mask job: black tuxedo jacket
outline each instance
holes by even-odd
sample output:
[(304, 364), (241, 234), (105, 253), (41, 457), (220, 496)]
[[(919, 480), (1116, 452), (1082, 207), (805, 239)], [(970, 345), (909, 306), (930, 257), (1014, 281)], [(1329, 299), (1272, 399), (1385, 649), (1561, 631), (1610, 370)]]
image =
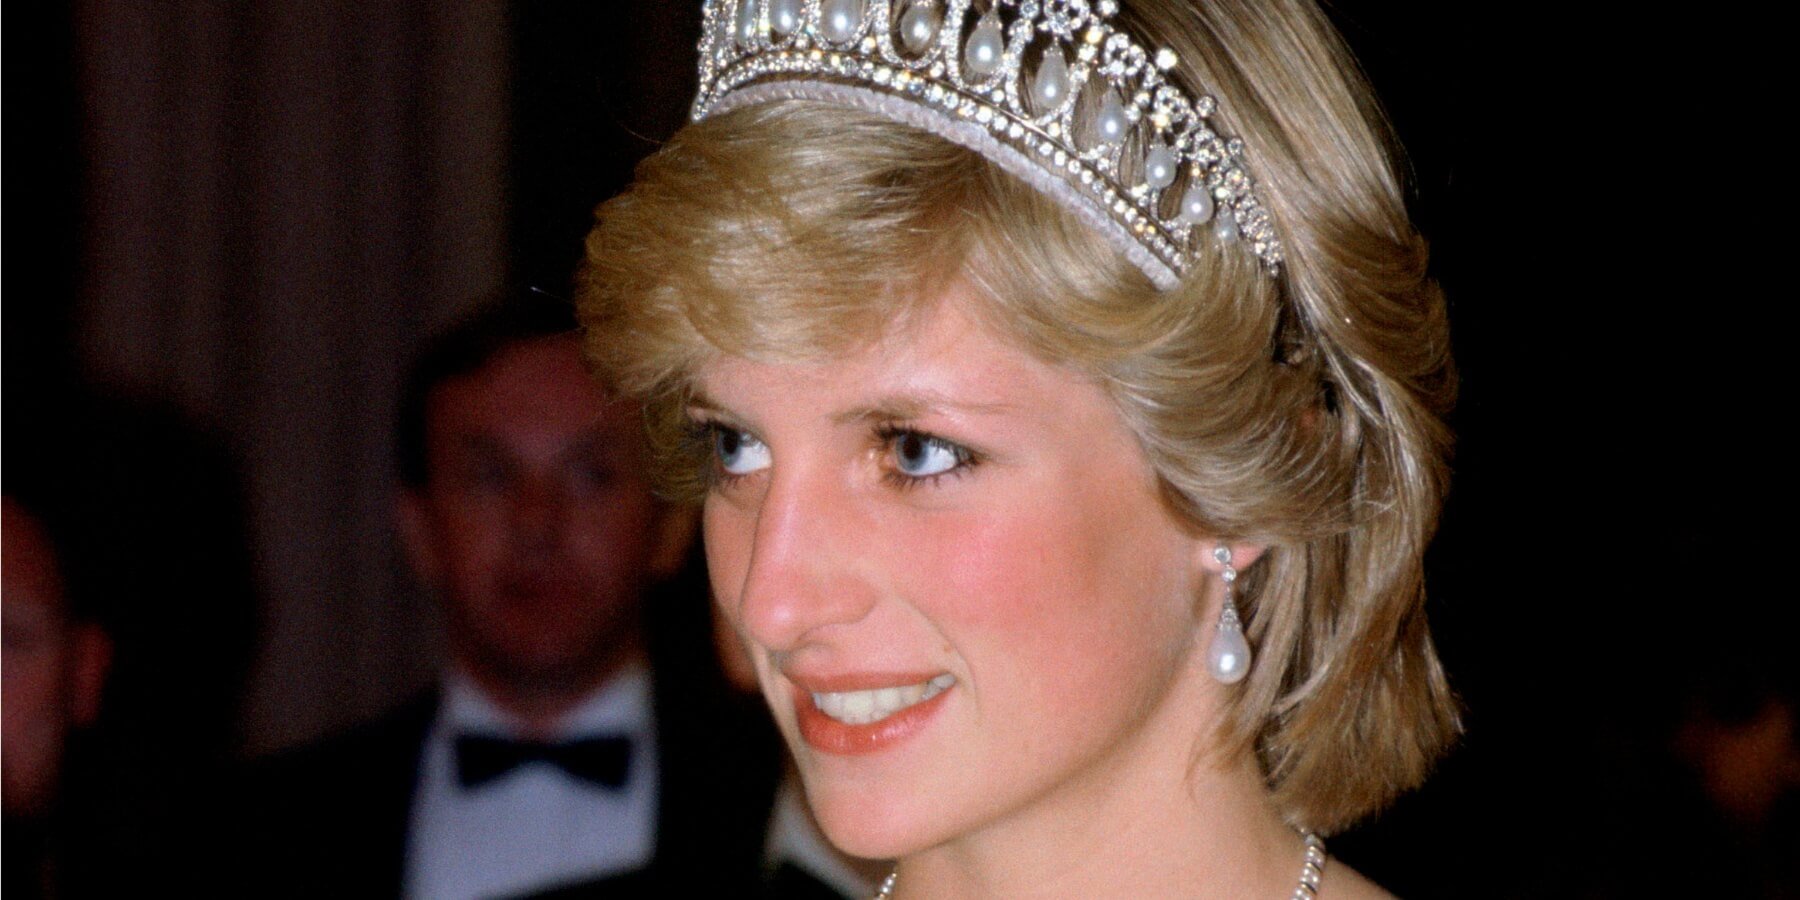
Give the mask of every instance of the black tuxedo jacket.
[[(581, 897), (608, 898), (754, 895), (764, 880), (760, 861), (781, 760), (777, 738), (759, 699), (731, 692), (720, 673), (706, 621), (704, 592), (652, 596), (647, 624), (659, 751), (658, 817), (654, 858), (648, 869), (583, 885)], [(437, 710), (434, 692), (416, 697), (388, 715), (341, 736), (256, 764), (243, 778), (234, 803), (239, 833), (224, 836), (222, 846), (234, 848), (226, 867), (227, 891), (245, 897), (398, 898), (405, 869), (407, 831), (424, 738)]]

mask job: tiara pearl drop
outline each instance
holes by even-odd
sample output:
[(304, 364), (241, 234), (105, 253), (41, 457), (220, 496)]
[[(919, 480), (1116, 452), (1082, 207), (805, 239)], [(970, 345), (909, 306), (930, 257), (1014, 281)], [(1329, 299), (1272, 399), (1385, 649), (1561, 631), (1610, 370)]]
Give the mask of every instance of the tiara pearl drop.
[(1162, 289), (1177, 286), (1207, 241), (1244, 246), (1273, 275), (1283, 261), (1282, 245), (1245, 165), (1243, 142), (1223, 135), (1211, 124), (1218, 104), (1210, 95), (1191, 95), (1170, 77), (1181, 61), (1170, 49), (1150, 50), (1112, 23), (1118, 0), (707, 0), (700, 51), (700, 90), (693, 107), (693, 119), (760, 102), (799, 98), (867, 110), (971, 148), (1060, 202), (1114, 243)]

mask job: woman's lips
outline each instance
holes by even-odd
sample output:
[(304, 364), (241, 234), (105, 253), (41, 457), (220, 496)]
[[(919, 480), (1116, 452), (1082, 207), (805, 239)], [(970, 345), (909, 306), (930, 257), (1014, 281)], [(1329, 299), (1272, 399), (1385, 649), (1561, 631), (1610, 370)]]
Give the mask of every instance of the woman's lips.
[(804, 678), (792, 681), (792, 697), (801, 738), (814, 749), (838, 755), (861, 755), (881, 751), (919, 731), (941, 707), (948, 692), (956, 683), (954, 676), (944, 673), (933, 676), (902, 676), (858, 675), (814, 679)]

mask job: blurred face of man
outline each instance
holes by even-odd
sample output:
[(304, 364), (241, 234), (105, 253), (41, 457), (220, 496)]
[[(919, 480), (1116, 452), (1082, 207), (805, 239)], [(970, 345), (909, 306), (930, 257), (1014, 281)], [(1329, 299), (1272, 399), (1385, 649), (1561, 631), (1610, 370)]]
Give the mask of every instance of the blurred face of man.
[(452, 655), (496, 700), (527, 716), (552, 712), (586, 693), (640, 651), (640, 595), (648, 579), (678, 564), (682, 541), (652, 498), (635, 407), (609, 402), (584, 370), (575, 339), (550, 336), (510, 345), (473, 373), (444, 381), (427, 402), (427, 483), (401, 497), (402, 532), (416, 570), (445, 602)]
[(51, 544), (38, 522), (7, 498), (0, 527), (0, 605), (3, 609), (3, 650), (0, 655), (4, 671), (0, 701), (0, 756), (5, 757), (0, 788), (7, 817), (34, 817), (47, 812), (54, 799), (67, 735), (72, 726), (87, 724), (95, 717), (109, 654), (109, 641), (96, 625), (71, 622), (65, 604), (64, 589)]

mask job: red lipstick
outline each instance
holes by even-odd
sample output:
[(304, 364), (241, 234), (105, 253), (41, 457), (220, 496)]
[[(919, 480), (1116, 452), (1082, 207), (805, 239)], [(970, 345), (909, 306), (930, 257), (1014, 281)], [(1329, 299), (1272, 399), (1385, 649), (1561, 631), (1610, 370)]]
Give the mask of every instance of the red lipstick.
[(816, 706), (812, 697), (813, 692), (836, 692), (874, 689), (929, 681), (932, 676), (890, 675), (859, 675), (793, 681), (791, 693), (800, 735), (809, 746), (824, 753), (849, 756), (873, 754), (893, 746), (923, 729), (942, 706), (945, 698), (954, 688), (954, 684), (933, 696), (878, 721), (866, 724), (849, 724), (830, 717)]

